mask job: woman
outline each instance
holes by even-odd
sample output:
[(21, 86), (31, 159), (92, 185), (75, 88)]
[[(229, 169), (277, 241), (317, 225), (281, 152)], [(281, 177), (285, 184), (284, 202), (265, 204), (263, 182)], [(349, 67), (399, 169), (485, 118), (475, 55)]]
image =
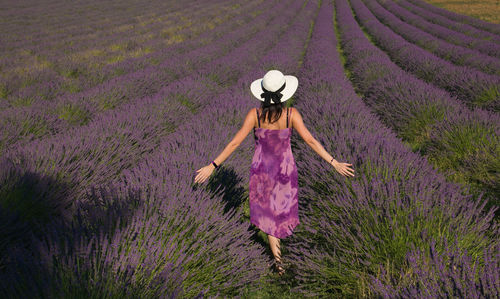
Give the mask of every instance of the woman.
[(292, 234), (293, 229), (299, 224), (298, 213), (298, 181), (296, 165), (291, 151), (290, 138), (294, 127), (306, 143), (341, 174), (345, 176), (354, 176), (354, 170), (350, 168), (352, 164), (337, 162), (309, 132), (305, 126), (298, 110), (294, 108), (288, 108), (284, 111), (284, 102), (294, 94), (298, 86), (297, 78), (289, 75), (285, 76), (279, 70), (270, 70), (265, 76), (252, 82), (250, 88), (253, 95), (262, 102), (260, 109), (252, 108), (247, 114), (242, 127), (218, 157), (210, 164), (198, 170), (195, 183), (203, 183), (221, 163), (227, 159), (253, 128), (256, 145), (250, 171), (249, 192), (250, 221), (267, 234), (270, 246), (276, 262), (279, 274), (283, 274), (284, 270), (281, 264), (279, 239)]

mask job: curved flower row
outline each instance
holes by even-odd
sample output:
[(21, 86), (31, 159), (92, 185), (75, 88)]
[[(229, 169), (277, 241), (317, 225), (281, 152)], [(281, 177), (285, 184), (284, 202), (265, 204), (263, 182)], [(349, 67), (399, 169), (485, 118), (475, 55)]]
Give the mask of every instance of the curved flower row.
[(496, 34), (478, 29), (466, 23), (457, 22), (449, 19), (442, 15), (435, 13), (428, 9), (425, 9), (414, 4), (408, 1), (402, 0), (398, 0), (397, 3), (401, 6), (412, 12), (417, 15), (421, 16), (430, 22), (450, 29), (460, 33), (466, 34), (473, 37), (478, 38), (485, 40), (489, 40), (500, 44), (500, 34)]
[(459, 65), (468, 65), (490, 74), (500, 75), (500, 45), (482, 40), (478, 40), (468, 36), (463, 36), (456, 32), (428, 22), (392, 2), (386, 1), (379, 1), (379, 3), (384, 9), (375, 3), (368, 4), (373, 14), (382, 22), (407, 40), (439, 56), (444, 59), (449, 60)]
[(426, 2), (422, 0), (407, 0), (414, 4), (427, 10), (445, 17), (451, 20), (461, 23), (468, 24), (482, 30), (490, 32), (500, 37), (500, 24), (495, 24), (488, 22), (469, 16), (460, 14), (441, 8), (437, 7)]
[[(372, 14), (362, 2), (353, 2), (353, 7), (356, 11), (357, 19), (363, 26), (374, 40), (377, 45), (381, 48), (401, 67), (407, 71), (413, 73), (418, 77), (437, 86), (445, 89), (472, 108), (483, 107), (489, 110), (500, 111), (500, 76), (488, 75), (467, 66), (457, 66), (450, 62), (442, 59), (427, 51), (407, 41), (384, 25)], [(367, 1), (365, 4), (375, 10), (378, 3)], [(379, 5), (378, 9), (383, 9)]]

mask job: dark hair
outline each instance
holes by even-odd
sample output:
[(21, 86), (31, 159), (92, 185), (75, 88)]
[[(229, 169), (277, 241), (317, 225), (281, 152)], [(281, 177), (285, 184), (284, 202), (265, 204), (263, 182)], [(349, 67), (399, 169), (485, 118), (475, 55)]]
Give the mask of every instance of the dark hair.
[[(285, 105), (285, 103), (284, 102), (269, 104), (271, 105), (265, 105), (264, 101), (261, 104), (262, 112), (259, 116), (260, 120), (265, 122), (266, 116), (270, 123), (273, 123), (280, 119), (282, 111)], [(274, 117), (274, 120), (271, 119)]]

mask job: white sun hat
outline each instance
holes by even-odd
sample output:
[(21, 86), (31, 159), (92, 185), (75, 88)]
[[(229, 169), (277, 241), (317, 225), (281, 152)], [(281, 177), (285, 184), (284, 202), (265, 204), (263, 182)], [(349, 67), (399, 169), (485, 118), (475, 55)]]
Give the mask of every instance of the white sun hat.
[(289, 75), (285, 75), (281, 72), (277, 70), (269, 70), (264, 76), (264, 77), (256, 80), (251, 83), (250, 88), (253, 95), (258, 99), (263, 102), (267, 102), (269, 105), (272, 102), (276, 103), (283, 102), (291, 98), (297, 89), (298, 85), (298, 80), (295, 76)]

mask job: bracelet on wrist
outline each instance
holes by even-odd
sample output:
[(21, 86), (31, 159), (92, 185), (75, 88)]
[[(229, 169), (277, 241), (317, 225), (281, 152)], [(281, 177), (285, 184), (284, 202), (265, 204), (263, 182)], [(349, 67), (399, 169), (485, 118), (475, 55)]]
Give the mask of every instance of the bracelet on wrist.
[(212, 163), (216, 169), (217, 168), (219, 167), (213, 160)]

